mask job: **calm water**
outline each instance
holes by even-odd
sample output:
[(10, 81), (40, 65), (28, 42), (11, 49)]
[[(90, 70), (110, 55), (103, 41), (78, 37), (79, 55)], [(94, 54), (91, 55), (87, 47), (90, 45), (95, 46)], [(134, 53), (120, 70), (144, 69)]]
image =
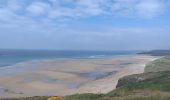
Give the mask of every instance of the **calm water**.
[(52, 59), (90, 59), (103, 58), (116, 56), (125, 55), (129, 55), (134, 54), (137, 52), (135, 51), (56, 51), (34, 50), (0, 50), (0, 67), (8, 66), (14, 64), (21, 62), (29, 61), (34, 60)]

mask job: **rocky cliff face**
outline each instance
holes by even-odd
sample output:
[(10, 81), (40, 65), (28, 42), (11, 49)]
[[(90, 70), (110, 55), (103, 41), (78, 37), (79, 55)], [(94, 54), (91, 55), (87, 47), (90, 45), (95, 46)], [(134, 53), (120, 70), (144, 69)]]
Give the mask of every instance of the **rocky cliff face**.
[(126, 85), (135, 83), (150, 79), (152, 79), (156, 77), (160, 77), (158, 76), (162, 75), (162, 72), (155, 73), (151, 72), (149, 73), (145, 73), (132, 75), (126, 76), (122, 78), (121, 77), (118, 81), (118, 83), (116, 87), (116, 88), (121, 87)]
[(145, 80), (146, 79), (140, 76), (126, 76), (128, 77), (124, 77), (118, 80), (118, 84), (117, 84), (116, 88), (127, 85), (127, 84), (131, 84)]

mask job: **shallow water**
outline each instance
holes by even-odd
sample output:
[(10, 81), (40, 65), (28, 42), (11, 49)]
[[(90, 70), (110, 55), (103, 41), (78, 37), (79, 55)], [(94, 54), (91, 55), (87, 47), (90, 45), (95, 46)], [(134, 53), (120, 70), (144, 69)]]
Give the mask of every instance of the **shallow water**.
[(50, 50), (52, 51), (46, 50), (10, 50), (0, 49), (0, 67), (9, 66), (18, 63), (22, 62), (35, 60), (50, 59), (97, 59), (110, 57), (124, 55), (136, 54), (136, 51), (63, 51), (58, 51)]
[(95, 80), (103, 78), (113, 74), (117, 72), (117, 71), (108, 72), (98, 71), (91, 71), (93, 72), (85, 73), (81, 73), (80, 75), (84, 77), (90, 78), (91, 80)]

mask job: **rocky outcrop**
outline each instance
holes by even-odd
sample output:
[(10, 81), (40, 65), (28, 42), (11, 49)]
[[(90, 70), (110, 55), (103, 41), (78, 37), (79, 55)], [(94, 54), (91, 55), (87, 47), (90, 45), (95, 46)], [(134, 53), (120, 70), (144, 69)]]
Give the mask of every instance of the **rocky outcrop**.
[(127, 84), (131, 84), (145, 80), (145, 78), (138, 75), (134, 75), (136, 76), (133, 75), (131, 76), (127, 76), (122, 78), (118, 80), (118, 84), (117, 84), (116, 88), (127, 85)]
[(126, 85), (135, 83), (140, 82), (145, 80), (154, 78), (159, 76), (162, 75), (162, 72), (155, 73), (151, 72), (149, 73), (145, 73), (132, 75), (126, 76), (122, 78), (121, 77), (118, 81), (118, 83), (116, 87), (116, 88), (121, 87)]

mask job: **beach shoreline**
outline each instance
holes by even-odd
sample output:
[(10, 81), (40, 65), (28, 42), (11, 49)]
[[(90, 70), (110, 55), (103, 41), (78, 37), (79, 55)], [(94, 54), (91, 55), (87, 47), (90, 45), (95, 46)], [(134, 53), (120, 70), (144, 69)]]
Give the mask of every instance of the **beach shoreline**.
[(52, 60), (43, 61), (35, 62), (37, 61), (27, 63), (23, 63), (17, 64), (11, 67), (0, 69), (1, 74), (0, 75), (0, 97), (5, 98), (31, 97), (32, 96), (46, 96), (57, 95), (62, 96), (74, 94), (79, 93), (106, 93), (116, 88), (117, 83), (118, 79), (124, 76), (135, 74), (143, 73), (144, 72), (145, 64), (158, 58), (160, 57), (149, 56), (147, 55), (131, 55), (129, 56), (125, 56), (103, 59), (85, 59), (59, 60), (60, 61)]

